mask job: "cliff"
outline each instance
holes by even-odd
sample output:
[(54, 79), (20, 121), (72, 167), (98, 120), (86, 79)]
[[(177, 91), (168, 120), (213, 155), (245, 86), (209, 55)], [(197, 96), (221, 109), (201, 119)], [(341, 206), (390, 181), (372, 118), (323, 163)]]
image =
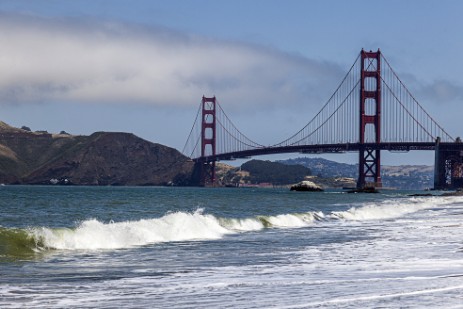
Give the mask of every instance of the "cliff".
[(77, 136), (66, 134), (50, 134), (46, 132), (35, 132), (14, 128), (0, 122), (0, 183), (11, 184), (63, 184), (86, 185), (190, 185), (193, 168), (193, 162), (173, 148), (149, 142), (129, 133), (107, 132), (97, 132), (89, 136)]

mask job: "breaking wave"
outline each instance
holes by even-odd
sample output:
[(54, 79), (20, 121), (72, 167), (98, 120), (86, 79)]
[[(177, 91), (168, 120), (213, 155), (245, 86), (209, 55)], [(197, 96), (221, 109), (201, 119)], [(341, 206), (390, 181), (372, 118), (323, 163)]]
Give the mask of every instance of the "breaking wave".
[(407, 214), (413, 213), (422, 210), (435, 207), (438, 205), (442, 206), (445, 205), (450, 204), (458, 200), (454, 198), (430, 197), (424, 198), (414, 198), (406, 199), (388, 200), (381, 203), (377, 203), (365, 204), (359, 207), (352, 207), (346, 211), (332, 212), (329, 217), (335, 219), (339, 219), (359, 221), (370, 220), (379, 220), (399, 218)]
[(345, 211), (336, 211), (325, 214), (321, 211), (312, 212), (243, 218), (223, 218), (204, 213), (202, 209), (192, 212), (173, 212), (157, 218), (134, 221), (104, 223), (95, 219), (86, 220), (80, 223), (74, 228), (61, 228), (35, 227), (24, 229), (16, 229), (0, 227), (0, 257), (11, 256), (19, 256), (36, 252), (56, 249), (63, 250), (88, 250), (119, 249), (165, 242), (208, 240), (219, 239), (228, 234), (262, 230), (268, 228), (296, 228), (310, 226), (326, 220), (344, 220), (348, 221), (377, 220), (396, 218), (424, 209), (452, 203), (453, 199), (433, 198), (409, 198), (411, 199), (392, 200), (374, 204), (365, 204), (353, 207)]

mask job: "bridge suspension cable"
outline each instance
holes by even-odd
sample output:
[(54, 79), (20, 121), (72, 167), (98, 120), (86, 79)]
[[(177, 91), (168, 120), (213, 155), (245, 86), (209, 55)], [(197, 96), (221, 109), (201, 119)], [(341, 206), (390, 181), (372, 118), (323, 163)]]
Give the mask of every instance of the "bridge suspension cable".
[(195, 120), (189, 134), (186, 142), (183, 148), (182, 153), (188, 157), (193, 158), (195, 158), (198, 153), (200, 157), (200, 155), (201, 127), (201, 123), (198, 122), (199, 117), (201, 112), (201, 105), (199, 105)]
[(280, 147), (323, 144), (350, 143), (357, 142), (358, 138), (358, 105), (360, 81), (359, 56), (356, 60), (335, 91), (317, 114), (299, 131), (287, 139), (270, 147)]
[[(216, 104), (215, 118), (216, 123), (215, 138), (215, 154), (232, 153), (260, 148), (265, 148), (265, 146), (256, 142), (255, 142), (242, 133), (230, 119), (221, 106), (217, 99)], [(201, 107), (200, 105), (195, 120), (186, 143), (185, 144), (182, 153), (192, 158), (197, 158), (201, 157), (201, 133)], [(205, 116), (204, 121), (207, 123), (212, 122), (212, 115), (209, 114)], [(206, 133), (206, 138), (213, 138), (208, 134), (213, 134), (212, 132), (210, 133)], [(212, 154), (210, 153), (206, 153), (207, 156)]]
[[(362, 59), (359, 55), (332, 95), (317, 114), (300, 130), (285, 140), (270, 146), (265, 146), (250, 139), (237, 128), (214, 98), (214, 113), (201, 116), (201, 106), (198, 110), (196, 118), (182, 153), (194, 159), (204, 156), (230, 154), (230, 157), (254, 150), (259, 150), (271, 152), (277, 149), (280, 153), (285, 147), (292, 150), (314, 145), (335, 145), (356, 144), (360, 143), (360, 131), (363, 135), (363, 143), (434, 143), (437, 137), (444, 141), (455, 141), (422, 107), (404, 84), (381, 53), (380, 58), (372, 58)], [(380, 121), (379, 125), (366, 124), (364, 128), (360, 129), (360, 103), (362, 90), (364, 94), (370, 92), (380, 95), (379, 104), (372, 98), (364, 97), (364, 117), (377, 117)], [(208, 146), (216, 148), (202, 154), (201, 137), (204, 133), (203, 138), (208, 139)], [(205, 131), (205, 125), (215, 122), (215, 130)], [(373, 72), (380, 74), (379, 79), (372, 77)], [(380, 130), (380, 138), (376, 138), (377, 130)], [(379, 68), (379, 61), (386, 64)], [(366, 75), (362, 78), (361, 67)]]
[(383, 91), (382, 98), (382, 142), (434, 142), (437, 137), (441, 137), (441, 141), (450, 142), (454, 140), (424, 109), (411, 93), (393, 69), (385, 57), (381, 55), (383, 61), (386, 65), (382, 67), (381, 81), (383, 85), (382, 90)]
[(220, 104), (217, 104), (218, 109), (217, 118), (217, 142), (216, 149), (217, 153), (227, 153), (236, 152), (259, 148), (265, 148), (265, 146), (256, 142), (255, 142), (242, 133), (234, 124), (227, 115), (222, 108)]

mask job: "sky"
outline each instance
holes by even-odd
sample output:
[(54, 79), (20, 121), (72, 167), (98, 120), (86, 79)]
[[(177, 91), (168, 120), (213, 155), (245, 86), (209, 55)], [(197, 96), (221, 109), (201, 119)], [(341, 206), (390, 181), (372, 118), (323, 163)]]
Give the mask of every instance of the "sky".
[[(97, 131), (115, 131), (130, 132), (147, 140), (182, 150), (203, 95), (216, 97), (227, 114), (244, 134), (262, 144), (274, 144), (288, 137), (303, 127), (330, 97), (363, 48), (367, 50), (380, 50), (420, 104), (454, 137), (463, 135), (462, 113), (463, 93), (463, 19), (459, 16), (463, 10), (463, 2), (456, 0), (435, 1), (425, 0), (389, 1), (297, 0), (136, 0), (0, 0), (0, 120), (17, 127), (27, 126), (35, 130), (87, 135)], [(382, 157), (384, 164), (433, 164), (433, 152), (412, 152), (406, 155), (384, 153)], [(323, 156), (341, 162), (356, 163), (358, 154)], [(261, 159), (282, 159), (301, 155), (266, 156)]]

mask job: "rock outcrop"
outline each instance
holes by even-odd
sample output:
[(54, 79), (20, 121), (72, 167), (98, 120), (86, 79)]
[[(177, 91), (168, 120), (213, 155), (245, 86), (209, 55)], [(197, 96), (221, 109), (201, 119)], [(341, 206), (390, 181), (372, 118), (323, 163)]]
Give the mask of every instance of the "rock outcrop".
[(304, 191), (319, 192), (324, 190), (318, 185), (312, 182), (312, 181), (305, 180), (300, 182), (299, 183), (292, 186), (290, 188), (291, 191)]

